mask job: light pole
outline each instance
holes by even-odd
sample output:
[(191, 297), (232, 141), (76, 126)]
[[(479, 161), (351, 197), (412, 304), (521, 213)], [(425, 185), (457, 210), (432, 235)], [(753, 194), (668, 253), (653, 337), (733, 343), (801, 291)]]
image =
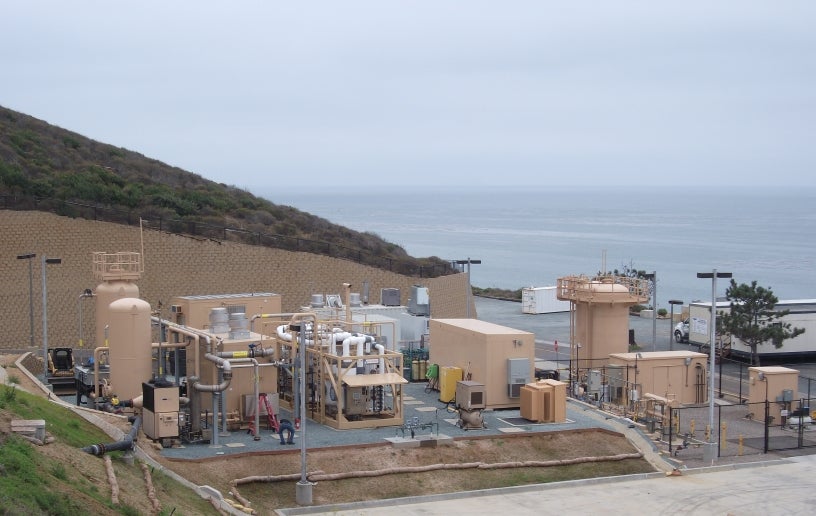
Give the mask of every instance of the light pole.
[(669, 349), (673, 351), (673, 341), (674, 337), (673, 332), (674, 323), (673, 314), (673, 310), (675, 305), (682, 305), (684, 301), (680, 300), (673, 299), (668, 301), (670, 305), (670, 317), (669, 340)]
[(719, 272), (715, 269), (709, 273), (697, 273), (697, 278), (708, 279), (712, 279), (712, 293), (709, 348), (710, 348), (709, 375), (709, 442), (705, 449), (704, 458), (709, 459), (713, 462), (714, 458), (713, 453), (713, 442), (712, 437), (715, 429), (714, 424), (714, 383), (715, 353), (714, 349), (716, 320), (716, 282), (717, 278), (731, 278), (733, 273)]
[(46, 264), (61, 264), (61, 258), (48, 258), (44, 255), (42, 255), (41, 260), (42, 292), (42, 314), (43, 336), (43, 353), (44, 367), (43, 378), (47, 380), (48, 372), (48, 354), (47, 309), (47, 281)]
[(36, 253), (26, 253), (28, 254), (17, 255), (17, 259), (21, 260), (25, 259), (28, 260), (29, 276), (29, 306), (30, 340), (29, 347), (34, 348), (34, 330), (33, 307), (33, 283), (32, 260), (36, 257)]
[(653, 273), (644, 274), (644, 277), (652, 281), (652, 317), (653, 333), (652, 337), (653, 345), (653, 351), (657, 351), (656, 348), (656, 328), (657, 306), (657, 284), (656, 271), (651, 272)]
[[(84, 344), (83, 337), (83, 317), (82, 302), (84, 298), (90, 297), (94, 297), (94, 294), (91, 289), (85, 289), (82, 294), (80, 294), (78, 303), (79, 305), (79, 338), (78, 347), (82, 348)], [(161, 335), (158, 340), (161, 344)], [(159, 317), (160, 322), (162, 317)], [(158, 354), (161, 356), (161, 353)]]
[(456, 263), (460, 265), (467, 265), (467, 285), (466, 298), (467, 309), (466, 307), (467, 318), (471, 318), (470, 310), (472, 294), (472, 290), (470, 278), (470, 268), (471, 264), (481, 264), (481, 260), (474, 259), (468, 258), (464, 260), (456, 260)]

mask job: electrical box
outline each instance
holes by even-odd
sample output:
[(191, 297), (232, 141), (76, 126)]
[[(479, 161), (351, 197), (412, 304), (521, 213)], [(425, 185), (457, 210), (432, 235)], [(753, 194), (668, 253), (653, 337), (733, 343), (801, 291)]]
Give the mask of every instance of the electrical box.
[(513, 398), (519, 398), (521, 387), (531, 381), (530, 374), (530, 360), (527, 358), (507, 358), (507, 365), (508, 397)]
[(345, 406), (344, 413), (346, 416), (355, 415), (361, 415), (365, 413), (366, 409), (366, 397), (364, 393), (364, 387), (353, 387), (345, 386)]
[(587, 393), (591, 395), (596, 395), (601, 392), (602, 388), (602, 378), (601, 371), (597, 370), (590, 370), (589, 372), (587, 386)]
[(472, 381), (458, 381), (456, 384), (456, 401), (457, 405), (466, 410), (484, 409), (486, 406), (486, 399), (485, 384)]

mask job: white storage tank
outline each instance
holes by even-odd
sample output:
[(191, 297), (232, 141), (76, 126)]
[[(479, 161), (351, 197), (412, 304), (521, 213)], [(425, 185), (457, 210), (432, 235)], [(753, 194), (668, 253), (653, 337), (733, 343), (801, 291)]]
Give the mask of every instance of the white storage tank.
[(151, 306), (146, 301), (136, 298), (122, 298), (109, 304), (109, 348), (110, 378), (114, 393), (122, 400), (131, 399), (142, 394), (142, 383), (152, 378)]

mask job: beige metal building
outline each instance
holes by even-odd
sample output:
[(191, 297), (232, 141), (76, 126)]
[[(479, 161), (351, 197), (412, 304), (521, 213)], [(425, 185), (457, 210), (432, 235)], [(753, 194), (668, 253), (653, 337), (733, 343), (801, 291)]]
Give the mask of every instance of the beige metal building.
[[(430, 338), (430, 362), (438, 364), (439, 368), (459, 367), (462, 371), (461, 379), (483, 383), (485, 387), (486, 408), (515, 408), (520, 406), (520, 388), (533, 380), (534, 374), (535, 334), (475, 319), (431, 319), (429, 326)], [(440, 389), (445, 387), (440, 376)]]
[(703, 403), (707, 401), (707, 355), (690, 351), (661, 351), (657, 352), (619, 353), (609, 355), (609, 363), (606, 370), (612, 384), (623, 391), (612, 393), (612, 399), (625, 397), (625, 400), (635, 401), (649, 394), (680, 404), (688, 404)]
[[(281, 313), (281, 296), (273, 293), (246, 293), (241, 294), (182, 296), (172, 299), (170, 310), (173, 323), (210, 334), (217, 339), (218, 346), (213, 343), (208, 350), (206, 342), (201, 339), (187, 347), (185, 371), (190, 375), (196, 375), (204, 384), (215, 385), (223, 381), (218, 376), (218, 369), (214, 363), (202, 358), (205, 353), (228, 353), (235, 357), (249, 357), (251, 346), (260, 347), (271, 344), (270, 338), (248, 330), (251, 316), (269, 313)], [(226, 404), (230, 411), (239, 411), (236, 417), (246, 420), (249, 411), (259, 402), (254, 399), (255, 383), (257, 378), (259, 392), (272, 394), (278, 392), (278, 369), (272, 366), (274, 357), (257, 355), (255, 367), (237, 366), (233, 368), (233, 375), (228, 387), (223, 393)], [(185, 336), (180, 328), (171, 328), (167, 329), (173, 341), (183, 340)], [(205, 391), (202, 395), (202, 402), (207, 407), (212, 394)], [(198, 345), (198, 349), (191, 348)]]
[[(775, 424), (780, 422), (783, 411), (787, 411), (786, 416), (792, 409), (799, 408), (795, 406), (798, 399), (798, 387), (799, 371), (794, 369), (780, 366), (749, 367), (749, 388), (748, 403), (764, 403), (766, 399), (770, 401), (769, 414)], [(755, 413), (755, 417), (760, 415)]]

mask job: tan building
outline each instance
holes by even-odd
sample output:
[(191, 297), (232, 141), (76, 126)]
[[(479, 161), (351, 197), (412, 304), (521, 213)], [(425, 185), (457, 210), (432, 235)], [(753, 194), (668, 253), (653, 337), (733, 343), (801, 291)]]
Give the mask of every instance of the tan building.
[[(439, 368), (454, 367), (462, 369), (462, 379), (481, 383), (485, 385), (486, 408), (515, 408), (520, 406), (520, 388), (533, 380), (534, 374), (535, 334), (475, 319), (430, 319), (430, 362), (438, 364)], [(440, 388), (444, 387), (442, 380), (440, 376)]]
[(607, 373), (610, 378), (620, 378), (620, 385), (624, 387), (621, 396), (631, 401), (636, 401), (648, 393), (678, 404), (699, 404), (707, 401), (707, 355), (690, 351), (660, 351), (654, 352), (620, 353), (610, 355)]
[(764, 403), (766, 399), (770, 401), (769, 410), (769, 416), (773, 418), (772, 423), (779, 424), (784, 410), (786, 415), (793, 409), (798, 408), (798, 388), (799, 370), (778, 366), (763, 366), (761, 367), (749, 367), (749, 387), (748, 404)]

